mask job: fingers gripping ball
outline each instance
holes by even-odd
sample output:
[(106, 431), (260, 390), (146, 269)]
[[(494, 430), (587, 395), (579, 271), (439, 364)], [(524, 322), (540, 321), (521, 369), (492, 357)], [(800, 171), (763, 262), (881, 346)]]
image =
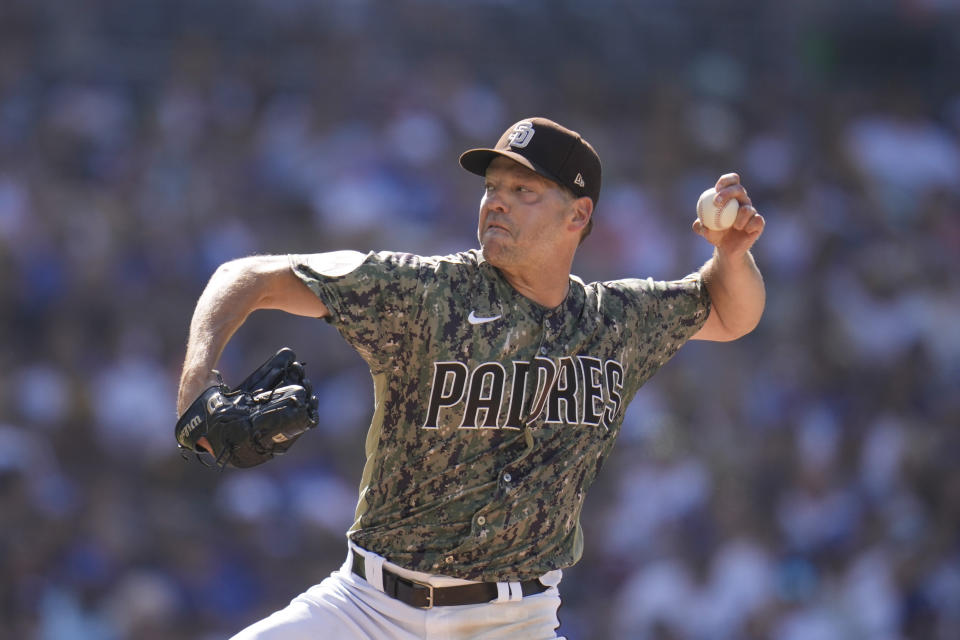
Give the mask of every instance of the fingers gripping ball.
[(739, 202), (733, 198), (729, 199), (722, 207), (717, 206), (715, 200), (717, 193), (714, 187), (703, 192), (700, 196), (697, 203), (697, 215), (702, 224), (712, 230), (724, 230), (730, 228), (735, 222), (739, 208)]
[(182, 449), (199, 453), (201, 449), (197, 443), (201, 437), (206, 437), (214, 452), (216, 465), (243, 468), (258, 465), (286, 452), (296, 439), (318, 423), (318, 403), (303, 367), (289, 348), (283, 348), (247, 377), (240, 385), (232, 389), (222, 382), (205, 390), (191, 405), (178, 420), (175, 430), (177, 441)]

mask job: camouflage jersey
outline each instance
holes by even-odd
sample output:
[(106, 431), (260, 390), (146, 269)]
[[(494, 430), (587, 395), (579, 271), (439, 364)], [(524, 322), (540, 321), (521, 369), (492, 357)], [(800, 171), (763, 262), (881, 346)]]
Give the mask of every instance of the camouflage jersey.
[(642, 384), (704, 324), (710, 307), (707, 291), (697, 273), (675, 282), (629, 279), (587, 284), (572, 276), (565, 302), (550, 310), (520, 295), (477, 250), (443, 257), (422, 257), (408, 254), (340, 252), (290, 257), (291, 268), (329, 308), (329, 320), (368, 363), (374, 380), (375, 407), (366, 442), (366, 458), (355, 521), (347, 535), (353, 542), (409, 569), (474, 580), (501, 581), (529, 579), (576, 563), (583, 548), (579, 517), (586, 492), (613, 446), (627, 405)]

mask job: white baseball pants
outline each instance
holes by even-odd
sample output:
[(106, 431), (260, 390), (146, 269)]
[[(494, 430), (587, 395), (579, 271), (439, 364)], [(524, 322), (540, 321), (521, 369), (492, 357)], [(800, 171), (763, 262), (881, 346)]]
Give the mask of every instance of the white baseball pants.
[[(353, 640), (564, 640), (555, 635), (559, 624), (557, 613), (561, 601), (557, 587), (562, 576), (561, 571), (551, 571), (540, 579), (549, 588), (542, 593), (511, 599), (510, 583), (498, 584), (499, 598), (489, 603), (457, 606), (441, 606), (426, 610), (413, 607), (382, 593), (382, 566), (404, 577), (432, 584), (437, 587), (467, 584), (469, 581), (406, 570), (352, 544), (344, 565), (324, 580), (297, 597), (286, 607), (241, 631), (231, 640), (316, 640), (320, 639)], [(363, 554), (368, 581), (352, 572), (353, 552)]]

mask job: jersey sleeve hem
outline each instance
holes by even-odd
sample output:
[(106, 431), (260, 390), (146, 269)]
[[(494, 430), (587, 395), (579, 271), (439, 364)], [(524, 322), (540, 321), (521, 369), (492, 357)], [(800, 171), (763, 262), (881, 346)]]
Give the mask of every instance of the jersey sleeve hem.
[(327, 286), (310, 266), (303, 255), (288, 254), (288, 263), (294, 275), (298, 277), (318, 298), (326, 307), (329, 314), (324, 320), (335, 325), (341, 318), (342, 300), (334, 287)]

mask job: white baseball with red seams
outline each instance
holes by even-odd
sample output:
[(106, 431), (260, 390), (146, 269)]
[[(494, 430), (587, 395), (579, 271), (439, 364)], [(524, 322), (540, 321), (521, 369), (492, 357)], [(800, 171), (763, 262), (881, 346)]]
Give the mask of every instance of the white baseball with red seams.
[(722, 208), (716, 205), (714, 199), (717, 193), (714, 187), (703, 192), (700, 196), (697, 203), (697, 215), (702, 224), (711, 230), (726, 230), (734, 224), (739, 208), (739, 202), (735, 199), (728, 200)]

